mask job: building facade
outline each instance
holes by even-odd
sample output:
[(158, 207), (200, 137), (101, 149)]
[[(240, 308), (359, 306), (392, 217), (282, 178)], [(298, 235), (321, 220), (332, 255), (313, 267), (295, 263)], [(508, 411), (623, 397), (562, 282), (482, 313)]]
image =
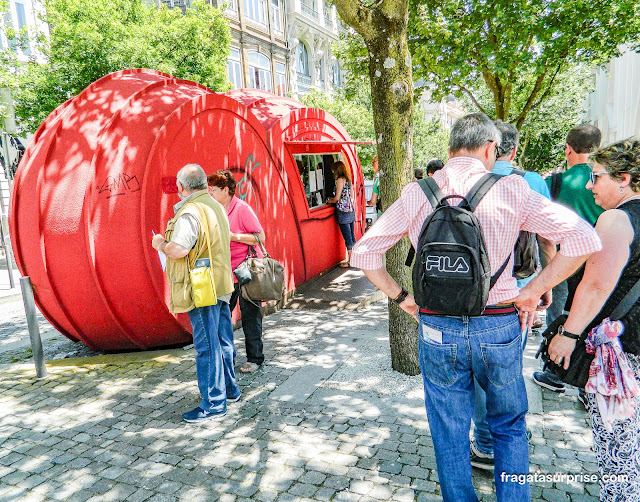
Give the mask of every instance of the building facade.
[[(342, 72), (339, 61), (333, 54), (333, 46), (339, 39), (339, 33), (347, 31), (337, 17), (336, 9), (325, 0), (211, 0), (212, 4), (221, 9), (230, 22), (232, 39), (228, 68), (228, 75), (233, 88), (255, 88), (269, 91), (282, 96), (288, 95), (297, 98), (313, 89), (326, 92), (342, 85)], [(189, 0), (159, 0), (169, 7), (185, 9), (189, 4)]]
[(338, 42), (340, 33), (347, 31), (338, 18), (335, 6), (331, 6), (326, 0), (289, 0), (287, 12), (287, 38), (291, 52), (291, 63), (289, 69), (289, 78), (291, 94), (295, 97), (308, 92), (313, 89), (323, 92), (330, 92), (333, 88), (342, 86), (342, 71), (339, 62), (333, 53), (333, 45)]
[(286, 19), (283, 0), (214, 0), (212, 4), (221, 9), (230, 22), (232, 39), (230, 56), (228, 63), (228, 75), (233, 88), (254, 88), (269, 91), (277, 95), (286, 95), (288, 87), (287, 82), (287, 69), (289, 62), (289, 50), (286, 38)]
[(40, 56), (35, 52), (35, 48), (31, 41), (33, 40), (38, 32), (43, 32), (48, 33), (47, 26), (39, 19), (38, 12), (38, 3), (34, 0), (7, 0), (6, 10), (4, 13), (4, 26), (9, 29), (12, 29), (23, 36), (23, 44), (19, 44), (17, 38), (7, 39), (7, 30), (3, 30), (0, 39), (0, 44), (3, 49), (9, 49), (15, 53), (20, 61), (24, 63), (31, 59), (39, 60)]
[(612, 60), (603, 67), (595, 71), (596, 89), (587, 97), (585, 121), (598, 127), (602, 133), (602, 144), (606, 145), (633, 136), (640, 135), (640, 54), (630, 51), (625, 51), (621, 56)]

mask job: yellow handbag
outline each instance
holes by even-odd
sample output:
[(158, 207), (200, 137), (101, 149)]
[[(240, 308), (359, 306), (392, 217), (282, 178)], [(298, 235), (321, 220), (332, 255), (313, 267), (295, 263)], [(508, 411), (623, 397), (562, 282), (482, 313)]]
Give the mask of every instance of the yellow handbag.
[(200, 206), (196, 203), (195, 205), (198, 209), (200, 213), (209, 256), (209, 263), (206, 265), (206, 259), (195, 260), (194, 267), (190, 269), (189, 276), (192, 288), (192, 296), (196, 307), (211, 306), (217, 304), (217, 298), (215, 284), (212, 270), (210, 266), (213, 261), (211, 253), (209, 231), (206, 215)]

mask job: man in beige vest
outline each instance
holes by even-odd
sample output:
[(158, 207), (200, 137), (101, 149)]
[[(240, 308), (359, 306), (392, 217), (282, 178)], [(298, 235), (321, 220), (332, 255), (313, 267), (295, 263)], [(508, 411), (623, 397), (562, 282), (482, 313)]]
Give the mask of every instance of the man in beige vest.
[[(193, 330), (193, 339), (196, 352), (196, 366), (198, 386), (202, 400), (199, 406), (183, 415), (183, 421), (193, 423), (225, 417), (227, 403), (239, 401), (241, 394), (235, 378), (233, 330), (228, 302), (234, 289), (230, 260), (230, 232), (225, 209), (208, 194), (206, 174), (198, 164), (187, 164), (177, 172), (177, 185), (180, 202), (174, 206), (174, 217), (169, 221), (164, 235), (155, 235), (152, 240), (152, 246), (167, 256), (167, 275), (171, 290), (169, 310), (173, 313), (188, 313)], [(196, 307), (192, 298), (189, 271), (198, 259), (209, 261), (209, 252), (206, 235), (208, 230), (217, 303), (211, 306)]]

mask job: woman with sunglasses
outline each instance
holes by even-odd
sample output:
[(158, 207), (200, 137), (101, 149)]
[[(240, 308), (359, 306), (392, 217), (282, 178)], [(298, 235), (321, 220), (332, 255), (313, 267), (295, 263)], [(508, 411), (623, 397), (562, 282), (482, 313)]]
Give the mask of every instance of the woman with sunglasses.
[[(587, 333), (609, 316), (621, 300), (640, 278), (640, 140), (628, 139), (603, 148), (590, 155), (592, 170), (586, 188), (592, 191), (596, 203), (606, 211), (598, 218), (596, 229), (601, 239), (603, 248), (588, 259), (582, 277), (574, 295), (569, 314), (564, 326), (566, 336), (555, 336), (549, 348), (549, 356), (559, 364), (564, 357), (564, 367), (568, 368), (569, 360), (576, 343), (572, 336)], [(609, 432), (605, 426), (597, 404), (595, 394), (587, 394), (587, 398), (600, 474), (600, 501), (640, 501), (640, 395), (633, 398), (636, 408), (632, 418), (614, 422)], [(635, 378), (640, 384), (640, 301), (621, 319), (625, 329), (619, 339)], [(611, 476), (622, 475), (613, 480)]]

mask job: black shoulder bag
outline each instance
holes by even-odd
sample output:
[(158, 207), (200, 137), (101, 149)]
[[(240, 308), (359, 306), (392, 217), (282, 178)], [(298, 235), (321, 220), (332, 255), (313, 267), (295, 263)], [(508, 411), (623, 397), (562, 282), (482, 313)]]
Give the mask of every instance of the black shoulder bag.
[[(590, 367), (595, 355), (587, 353), (585, 341), (589, 333), (585, 331), (581, 334), (571, 355), (569, 367), (565, 370), (563, 366), (557, 364), (549, 357), (548, 349), (552, 339), (559, 333), (568, 316), (563, 314), (559, 316), (549, 325), (543, 334), (543, 339), (535, 358), (541, 357), (544, 363), (544, 369), (550, 371), (565, 383), (583, 389), (588, 380)], [(612, 320), (618, 320), (626, 315), (629, 311), (640, 298), (640, 279), (624, 297), (613, 311), (609, 317)]]

